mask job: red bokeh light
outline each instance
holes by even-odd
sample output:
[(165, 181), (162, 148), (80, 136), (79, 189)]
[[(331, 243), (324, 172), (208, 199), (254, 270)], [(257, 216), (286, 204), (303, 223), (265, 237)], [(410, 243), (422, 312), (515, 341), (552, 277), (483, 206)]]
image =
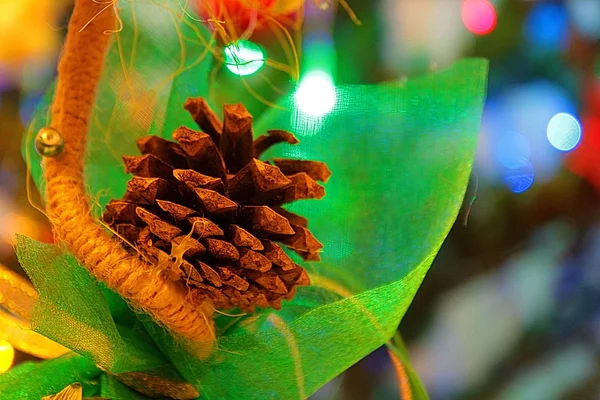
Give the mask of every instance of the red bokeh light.
[(596, 186), (597, 189), (600, 190), (600, 164), (598, 161), (598, 156), (600, 153), (600, 116), (596, 115), (588, 115), (582, 118), (582, 140), (580, 144), (569, 156), (566, 160), (566, 167), (574, 173), (585, 178)]
[(587, 108), (590, 113), (594, 113), (596, 115), (600, 115), (600, 78), (593, 77), (585, 81), (583, 85), (583, 101)]
[(462, 20), (467, 29), (471, 32), (477, 35), (485, 35), (490, 33), (496, 28), (497, 19), (496, 10), (489, 0), (464, 0), (461, 12)]

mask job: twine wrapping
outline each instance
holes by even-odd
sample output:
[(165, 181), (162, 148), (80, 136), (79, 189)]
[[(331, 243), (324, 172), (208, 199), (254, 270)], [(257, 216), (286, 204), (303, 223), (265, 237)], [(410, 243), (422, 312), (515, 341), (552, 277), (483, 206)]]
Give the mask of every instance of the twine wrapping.
[(47, 212), (57, 237), (93, 275), (132, 303), (151, 315), (170, 330), (193, 342), (195, 352), (201, 356), (207, 356), (214, 340), (214, 330), (209, 310), (196, 307), (186, 299), (187, 292), (184, 286), (167, 280), (152, 266), (131, 255), (107, 234), (91, 215), (90, 201), (85, 192), (83, 170), (86, 139), (97, 86), (101, 73), (112, 30), (117, 25), (113, 2), (99, 2), (95, 0), (76, 0), (65, 45), (58, 69), (58, 82), (52, 110), (51, 126), (62, 134), (65, 144), (63, 153), (57, 158), (44, 158), (43, 164), (46, 181)]

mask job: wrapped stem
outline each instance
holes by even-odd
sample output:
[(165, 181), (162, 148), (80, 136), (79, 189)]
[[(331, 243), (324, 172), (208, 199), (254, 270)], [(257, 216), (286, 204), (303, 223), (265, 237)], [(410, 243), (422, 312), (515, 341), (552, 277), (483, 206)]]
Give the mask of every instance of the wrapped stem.
[(94, 105), (96, 88), (102, 72), (105, 54), (110, 40), (110, 34), (116, 26), (115, 1), (109, 3), (92, 0), (76, 0), (74, 10), (69, 25), (69, 31), (58, 70), (58, 83), (52, 109), (52, 127), (62, 134), (64, 141), (64, 150), (60, 156), (53, 158), (45, 158), (43, 164), (46, 181), (47, 211), (56, 235), (91, 273), (125, 298), (153, 316), (157, 321), (176, 333), (201, 345), (200, 355), (207, 355), (214, 339), (214, 331), (209, 312), (195, 306), (186, 299), (187, 293), (183, 285), (169, 281), (159, 274), (153, 266), (133, 257), (115, 241), (111, 239), (91, 215), (90, 201), (85, 192), (83, 170), (85, 149), (90, 117)]

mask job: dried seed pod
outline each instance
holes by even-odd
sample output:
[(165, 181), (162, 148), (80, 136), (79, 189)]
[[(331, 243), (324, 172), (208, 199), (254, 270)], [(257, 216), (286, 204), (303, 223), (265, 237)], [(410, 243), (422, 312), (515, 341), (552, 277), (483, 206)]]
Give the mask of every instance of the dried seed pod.
[(250, 312), (256, 307), (280, 308), (282, 300), (292, 298), (298, 286), (308, 285), (310, 281), (305, 270), (294, 262), (282, 248), (286, 247), (308, 260), (318, 259), (322, 244), (308, 231), (306, 219), (282, 208), (283, 204), (298, 200), (323, 198), (324, 188), (315, 181), (326, 181), (330, 175), (329, 169), (321, 162), (276, 159), (273, 164), (255, 158), (277, 143), (297, 144), (298, 140), (289, 132), (272, 130), (252, 141), (252, 117), (242, 105), (225, 106), (223, 124), (203, 99), (189, 99), (184, 105), (203, 132), (180, 126), (173, 134), (175, 142), (152, 136), (139, 139), (136, 144), (143, 156), (124, 157), (126, 171), (133, 174), (123, 199), (108, 203), (103, 219), (124, 241), (129, 249), (133, 248), (162, 267), (169, 279), (181, 279), (190, 290), (190, 298), (197, 303), (209, 301), (217, 308), (226, 309), (237, 308)]

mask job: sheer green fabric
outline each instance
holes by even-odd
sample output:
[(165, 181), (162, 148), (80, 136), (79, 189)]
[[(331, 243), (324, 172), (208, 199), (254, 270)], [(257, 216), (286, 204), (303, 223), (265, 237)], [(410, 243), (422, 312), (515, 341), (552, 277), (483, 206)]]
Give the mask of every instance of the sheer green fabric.
[[(39, 294), (39, 298), (34, 307), (31, 318), (32, 329), (62, 344), (115, 374), (136, 371), (140, 371), (170, 365), (148, 337), (142, 327), (135, 325), (136, 319), (128, 308), (121, 311), (120, 316), (113, 310), (121, 321), (130, 320), (129, 324), (115, 324), (109, 305), (98, 284), (77, 262), (71, 255), (61, 252), (57, 246), (37, 242), (22, 236), (17, 236), (16, 245), (17, 255)], [(130, 314), (128, 318), (124, 318), (124, 314)], [(113, 304), (117, 301), (111, 298)]]
[(129, 388), (125, 385), (113, 377), (109, 375), (103, 374), (100, 379), (101, 385), (101, 396), (104, 398), (116, 400), (120, 399), (127, 400), (143, 400), (148, 398), (142, 395), (135, 391)]
[[(297, 296), (279, 311), (267, 310), (239, 317), (217, 314), (218, 338), (216, 349), (208, 360), (197, 360), (145, 315), (134, 315), (113, 293), (100, 287), (74, 259), (54, 247), (19, 238), (17, 244), (18, 258), (41, 294), (31, 322), (35, 330), (70, 348), (112, 373), (153, 370), (166, 371), (170, 364), (207, 399), (302, 399), (391, 338), (457, 215), (470, 173), (485, 93), (487, 61), (469, 58), (441, 71), (411, 80), (371, 86), (336, 87), (336, 107), (324, 117), (310, 117), (296, 110), (293, 93), (283, 97), (276, 107), (255, 118), (255, 134), (261, 134), (267, 129), (285, 129), (295, 133), (302, 142), (295, 147), (284, 145), (265, 155), (324, 160), (333, 172), (324, 200), (299, 202), (289, 208), (309, 218), (311, 230), (325, 245), (321, 263), (304, 263), (314, 285), (298, 290)], [(181, 105), (188, 96), (208, 96), (211, 62), (200, 40), (207, 35), (190, 18), (177, 19), (169, 7), (134, 2), (126, 4), (121, 16), (124, 25), (109, 55), (90, 134), (86, 165), (86, 180), (97, 211), (110, 199), (122, 197), (128, 177), (123, 171), (120, 155), (136, 155), (135, 138), (148, 134), (168, 137), (178, 125), (195, 126)], [(25, 149), (34, 179), (43, 188), (39, 158), (30, 151), (32, 134), (47, 123), (48, 100), (37, 111)]]
[(0, 395), (3, 400), (38, 400), (45, 396), (55, 394), (74, 382), (78, 382), (82, 385), (84, 396), (94, 396), (98, 394), (100, 385), (96, 378), (101, 371), (91, 361), (84, 357), (73, 354), (69, 354), (54, 360), (46, 361), (42, 363), (32, 362), (27, 362), (14, 369), (10, 373), (0, 374)]

